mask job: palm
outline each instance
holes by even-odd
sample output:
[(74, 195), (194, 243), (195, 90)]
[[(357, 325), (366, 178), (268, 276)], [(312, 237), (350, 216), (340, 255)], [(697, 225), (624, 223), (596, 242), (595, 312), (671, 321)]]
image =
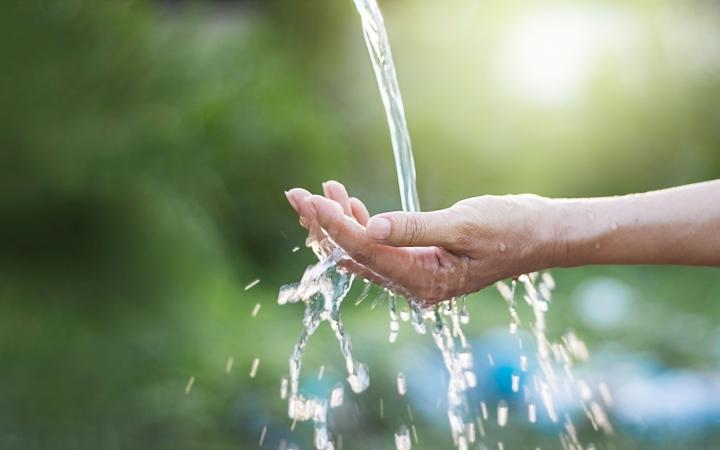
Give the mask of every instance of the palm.
[(468, 267), (471, 259), (465, 256), (459, 256), (439, 247), (395, 247), (379, 244), (369, 239), (365, 231), (369, 216), (367, 209), (361, 201), (355, 198), (350, 198), (342, 185), (336, 182), (324, 183), (324, 196), (334, 202), (323, 202), (322, 210), (316, 210), (309, 201), (310, 193), (301, 189), (293, 189), (286, 195), (300, 215), (300, 223), (309, 230), (311, 239), (320, 240), (327, 234), (334, 242), (345, 250), (351, 259), (342, 262), (341, 266), (354, 273), (397, 291), (412, 298), (429, 301), (439, 300), (468, 291), (466, 288)]

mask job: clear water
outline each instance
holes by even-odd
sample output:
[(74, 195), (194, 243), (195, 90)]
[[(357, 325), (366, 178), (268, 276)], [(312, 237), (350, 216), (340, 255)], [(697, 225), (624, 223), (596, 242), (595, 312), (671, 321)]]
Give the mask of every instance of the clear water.
[[(612, 429), (607, 412), (611, 396), (603, 383), (592, 389), (590, 383), (573, 374), (573, 364), (588, 359), (587, 347), (573, 334), (565, 335), (561, 342), (552, 342), (547, 337), (545, 315), (549, 309), (554, 282), (549, 273), (524, 275), (508, 283), (500, 282), (496, 285), (501, 295), (507, 302), (510, 315), (510, 331), (516, 338), (522, 354), (519, 364), (523, 374), (528, 371), (528, 351), (535, 351), (530, 356), (532, 363), (540, 369), (526, 383), (516, 374), (512, 375), (512, 391), (524, 393), (528, 422), (536, 423), (541, 405), (550, 421), (561, 424), (560, 440), (563, 448), (583, 448), (568, 414), (562, 412), (556, 403), (559, 398), (579, 403), (588, 420), (595, 429), (610, 434)], [(323, 321), (327, 321), (338, 341), (346, 366), (348, 383), (355, 394), (367, 389), (370, 381), (368, 367), (353, 357), (350, 337), (345, 333), (341, 316), (341, 306), (353, 283), (355, 276), (337, 270), (337, 262), (349, 257), (326, 236), (317, 241), (307, 241), (320, 262), (307, 268), (300, 282), (282, 287), (278, 299), (279, 304), (303, 302), (305, 306), (302, 332), (289, 358), (289, 377), (281, 380), (281, 398), (288, 398), (288, 413), (293, 422), (313, 420), (314, 426), (314, 445), (319, 450), (335, 449), (335, 444), (326, 424), (329, 410), (342, 404), (344, 393), (342, 386), (336, 386), (324, 397), (304, 395), (299, 387), (303, 353), (310, 338)], [(397, 313), (397, 296), (385, 292), (382, 297), (388, 299), (390, 318), (389, 342), (395, 342), (400, 328), (400, 320), (409, 321), (418, 334), (430, 334), (441, 354), (449, 376), (447, 391), (448, 416), (454, 445), (462, 450), (486, 439), (484, 422), (488, 421), (488, 406), (482, 401), (479, 405), (468, 400), (468, 393), (476, 388), (477, 378), (474, 368), (473, 355), (462, 328), (470, 319), (464, 299), (450, 299), (433, 308), (423, 309), (412, 299), (408, 299), (411, 313)], [(396, 166), (403, 210), (415, 212), (420, 211), (416, 185), (416, 176), (409, 134), (387, 33), (376, 0), (353, 0), (362, 20), (362, 28), (388, 121)], [(524, 343), (517, 330), (522, 327), (516, 299), (521, 285), (523, 298), (531, 309), (533, 320), (528, 325), (532, 338), (531, 344)], [(394, 434), (396, 449), (411, 449), (410, 430), (404, 425)], [(510, 413), (507, 401), (501, 399), (496, 406), (498, 426), (505, 427)], [(406, 376), (400, 372), (397, 379), (397, 388), (400, 395), (406, 395)], [(354, 305), (359, 305), (369, 294), (371, 284), (366, 281), (366, 285)], [(416, 426), (410, 425), (417, 443)], [(381, 398), (379, 414), (383, 416), (383, 403)], [(488, 355), (489, 362), (493, 366), (492, 355)]]
[(376, 0), (353, 0), (362, 20), (362, 28), (387, 118), (395, 160), (402, 207), (404, 211), (416, 212), (420, 210), (416, 185), (416, 176), (410, 137), (405, 116), (404, 108), (391, 51), (390, 45), (383, 18)]

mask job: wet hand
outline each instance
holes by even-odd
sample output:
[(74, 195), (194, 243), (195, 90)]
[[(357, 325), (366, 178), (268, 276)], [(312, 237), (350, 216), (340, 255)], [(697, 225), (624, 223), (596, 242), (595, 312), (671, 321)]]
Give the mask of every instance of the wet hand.
[(333, 180), (323, 184), (323, 197), (298, 188), (286, 192), (288, 200), (300, 216), (300, 223), (309, 230), (311, 240), (321, 240), (326, 233), (334, 242), (345, 250), (352, 260), (342, 262), (341, 266), (350, 271), (419, 301), (432, 303), (477, 290), (502, 279), (545, 268), (550, 265), (554, 251), (554, 231), (547, 225), (544, 212), (547, 208), (547, 199), (533, 195), (485, 196), (466, 199), (446, 209), (420, 213), (392, 212), (379, 214), (371, 218), (366, 207), (360, 200), (350, 197), (342, 184)]

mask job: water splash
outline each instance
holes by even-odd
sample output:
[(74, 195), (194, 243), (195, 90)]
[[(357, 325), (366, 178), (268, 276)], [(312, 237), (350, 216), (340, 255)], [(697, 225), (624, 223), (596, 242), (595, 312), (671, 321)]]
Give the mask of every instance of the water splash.
[[(347, 380), (353, 392), (360, 393), (369, 386), (368, 367), (353, 358), (349, 337), (345, 334), (340, 312), (341, 305), (351, 287), (354, 276), (338, 269), (337, 265), (349, 257), (321, 230), (320, 239), (307, 241), (320, 261), (306, 270), (300, 282), (282, 287), (278, 299), (279, 304), (304, 302), (303, 330), (290, 356), (289, 396), (288, 411), (293, 422), (313, 420), (315, 429), (314, 446), (322, 450), (335, 449), (327, 427), (328, 399), (303, 395), (300, 391), (299, 380), (303, 353), (310, 337), (324, 320), (328, 322), (338, 340), (348, 374)], [(468, 391), (476, 386), (472, 352), (461, 327), (470, 320), (464, 298), (451, 299), (426, 310), (412, 299), (408, 299), (409, 312), (397, 313), (397, 295), (387, 290), (372, 303), (373, 310), (384, 298), (388, 299), (390, 319), (389, 342), (396, 342), (399, 330), (399, 319), (409, 321), (416, 333), (423, 334), (429, 333), (440, 352), (449, 375), (447, 396), (449, 421), (454, 445), (463, 450), (476, 441), (475, 424), (481, 437), (486, 437), (482, 421), (488, 419), (487, 405), (481, 401), (482, 420), (477, 413), (477, 407), (468, 401)], [(555, 283), (549, 273), (524, 275), (509, 283), (501, 282), (496, 286), (507, 302), (511, 318), (510, 330), (514, 335), (522, 324), (517, 310), (516, 295), (519, 282), (523, 286), (525, 300), (533, 311), (532, 331), (540, 373), (533, 378), (532, 389), (526, 389), (529, 422), (536, 422), (536, 404), (542, 404), (553, 423), (559, 420), (554, 399), (564, 386), (571, 386), (579, 393), (581, 388), (572, 372), (573, 362), (587, 359), (587, 348), (575, 335), (566, 335), (561, 343), (550, 342), (546, 334), (545, 318)], [(397, 172), (402, 206), (404, 211), (415, 212), (420, 211), (416, 185), (416, 177), (409, 134), (388, 37), (376, 0), (353, 0), (361, 18), (363, 32), (387, 117)], [(580, 397), (583, 409), (594, 427), (609, 433), (612, 429), (605, 409), (586, 388)], [(560, 438), (563, 446), (580, 445), (575, 428), (569, 416), (565, 415), (564, 431)], [(394, 436), (397, 449), (411, 449), (410, 431), (404, 425)], [(498, 405), (498, 419), (501, 427), (507, 423), (508, 405), (502, 401)], [(337, 404), (342, 391), (335, 387), (329, 397), (331, 407)], [(366, 285), (355, 304), (360, 304), (368, 295), (371, 285), (366, 281)], [(528, 372), (528, 358), (523, 354), (520, 358), (521, 372)], [(398, 391), (402, 396), (406, 390), (404, 377), (398, 380)], [(602, 384), (598, 389), (602, 399), (610, 398)], [(519, 391), (520, 377), (513, 379), (513, 391)], [(287, 385), (285, 380), (280, 394), (285, 398)], [(382, 399), (380, 399), (380, 416), (384, 416)], [(494, 365), (492, 355), (488, 354), (489, 364)], [(504, 243), (498, 250), (502, 252), (506, 250)], [(498, 441), (498, 449), (504, 445)]]
[(320, 241), (310, 241), (309, 244), (320, 260), (317, 264), (308, 267), (299, 283), (283, 286), (278, 297), (278, 304), (302, 302), (306, 305), (303, 321), (303, 330), (291, 354), (289, 365), (289, 381), (290, 387), (288, 407), (289, 417), (296, 421), (312, 420), (315, 428), (315, 445), (317, 449), (330, 450), (334, 448), (327, 426), (328, 399), (301, 395), (299, 384), (303, 353), (309, 339), (323, 321), (328, 322), (339, 343), (341, 352), (345, 360), (348, 375), (347, 380), (353, 392), (359, 393), (367, 389), (369, 382), (368, 370), (366, 365), (353, 359), (350, 338), (345, 334), (340, 312), (340, 307), (351, 287), (354, 276), (337, 269), (337, 263), (348, 256), (327, 238)]
[[(533, 345), (536, 350), (534, 357), (539, 370), (533, 377), (530, 386), (525, 386), (525, 398), (530, 423), (536, 423), (538, 405), (544, 409), (550, 421), (557, 423), (563, 418), (560, 439), (563, 448), (583, 448), (577, 433), (576, 428), (568, 413), (563, 411), (557, 400), (562, 399), (564, 404), (579, 405), (593, 428), (607, 435), (613, 435), (613, 430), (607, 410), (611, 405), (611, 397), (606, 384), (600, 381), (594, 389), (589, 382), (575, 373), (574, 366), (589, 359), (589, 352), (585, 343), (572, 332), (567, 332), (558, 342), (548, 338), (546, 316), (550, 308), (555, 281), (549, 271), (541, 274), (532, 273), (519, 276), (517, 282), (522, 285), (524, 302), (531, 308), (533, 319), (529, 325)], [(502, 281), (495, 284), (498, 290), (508, 303), (512, 322), (519, 323), (516, 306), (516, 285), (509, 286)], [(520, 357), (520, 367), (522, 372), (528, 372), (528, 358), (523, 353)], [(516, 384), (520, 379), (513, 378), (513, 392)], [(522, 340), (518, 337), (518, 345), (522, 348)]]

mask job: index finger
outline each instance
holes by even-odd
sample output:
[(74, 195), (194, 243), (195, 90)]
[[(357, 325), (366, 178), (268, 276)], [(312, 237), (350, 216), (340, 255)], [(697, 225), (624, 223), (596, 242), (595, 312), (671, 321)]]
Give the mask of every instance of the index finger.
[(316, 220), (334, 241), (348, 253), (352, 258), (391, 282), (400, 280), (414, 262), (413, 254), (406, 249), (382, 245), (372, 241), (368, 238), (364, 228), (355, 221), (343, 214), (342, 206), (321, 196), (314, 195), (308, 199), (316, 211)]

